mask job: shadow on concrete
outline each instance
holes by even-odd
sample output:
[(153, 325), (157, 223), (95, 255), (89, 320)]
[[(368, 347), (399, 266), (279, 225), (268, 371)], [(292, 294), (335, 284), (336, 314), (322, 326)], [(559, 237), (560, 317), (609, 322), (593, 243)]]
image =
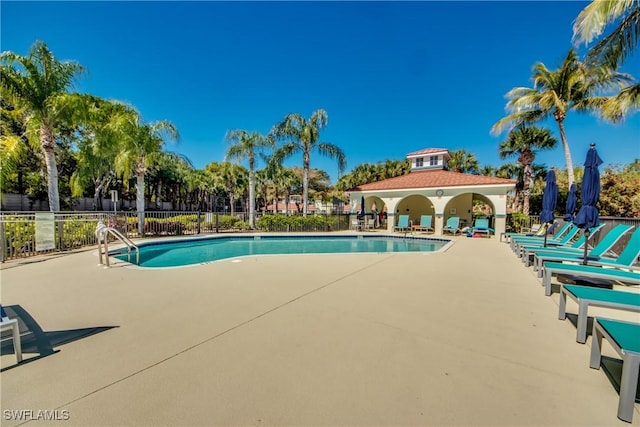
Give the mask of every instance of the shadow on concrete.
[[(601, 361), (601, 367), (604, 372), (615, 389), (619, 393), (620, 391), (620, 384), (621, 380), (623, 363), (622, 360), (606, 356), (602, 356)], [(636, 391), (635, 401), (640, 404), (640, 379), (639, 379)]]
[[(43, 331), (35, 320), (24, 308), (19, 305), (3, 306), (9, 317), (18, 319), (20, 331), (23, 360), (20, 364), (11, 365), (0, 369), (0, 373), (26, 363), (30, 363), (34, 361), (58, 352), (55, 348), (56, 347), (106, 331), (118, 326), (101, 326), (59, 331)], [(0, 354), (14, 354), (15, 352), (13, 341), (9, 336), (3, 334), (0, 343)], [(32, 357), (25, 357), (29, 354)]]

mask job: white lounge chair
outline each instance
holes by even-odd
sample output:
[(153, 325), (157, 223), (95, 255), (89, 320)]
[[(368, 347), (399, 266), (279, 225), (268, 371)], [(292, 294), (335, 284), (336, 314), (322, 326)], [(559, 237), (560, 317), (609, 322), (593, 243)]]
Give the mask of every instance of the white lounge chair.
[(17, 361), (18, 364), (22, 361), (22, 355), (20, 334), (18, 320), (16, 319), (10, 319), (6, 314), (4, 309), (0, 304), (0, 331), (11, 330), (12, 332), (12, 338)]

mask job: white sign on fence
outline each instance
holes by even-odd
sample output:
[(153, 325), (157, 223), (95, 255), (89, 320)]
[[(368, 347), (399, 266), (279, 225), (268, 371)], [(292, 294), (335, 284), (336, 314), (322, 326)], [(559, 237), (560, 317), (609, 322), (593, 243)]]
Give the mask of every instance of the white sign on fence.
[(55, 228), (54, 213), (35, 213), (35, 224), (36, 246), (36, 251), (41, 251), (55, 249)]

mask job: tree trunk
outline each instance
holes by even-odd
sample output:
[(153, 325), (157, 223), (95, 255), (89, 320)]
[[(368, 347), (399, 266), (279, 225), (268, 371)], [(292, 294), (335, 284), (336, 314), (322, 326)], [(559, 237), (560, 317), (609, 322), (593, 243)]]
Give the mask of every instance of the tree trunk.
[(569, 188), (575, 181), (572, 160), (570, 149), (567, 141), (563, 121), (565, 117), (555, 117), (558, 124), (562, 143), (564, 152), (566, 165), (568, 174), (568, 181)]
[(533, 178), (532, 180), (533, 173), (533, 169), (531, 164), (525, 164), (524, 167), (524, 182), (523, 203), (523, 207), (522, 211), (525, 215), (529, 215), (530, 207), (530, 197), (532, 189), (533, 183)]
[(49, 207), (51, 212), (56, 212), (60, 211), (60, 207), (58, 183), (58, 173), (57, 164), (55, 156), (55, 141), (51, 129), (45, 121), (40, 130), (40, 141), (44, 156), (47, 170), (48, 193)]
[(253, 157), (250, 157), (249, 172), (249, 201), (248, 199), (249, 205), (249, 228), (254, 230), (255, 226), (255, 177), (254, 162)]
[(309, 154), (305, 152), (303, 162), (303, 216), (306, 217), (307, 215), (308, 193), (309, 175)]
[(136, 205), (138, 220), (138, 232), (140, 236), (144, 236), (144, 207), (145, 209), (144, 201), (144, 173), (137, 172), (136, 177)]

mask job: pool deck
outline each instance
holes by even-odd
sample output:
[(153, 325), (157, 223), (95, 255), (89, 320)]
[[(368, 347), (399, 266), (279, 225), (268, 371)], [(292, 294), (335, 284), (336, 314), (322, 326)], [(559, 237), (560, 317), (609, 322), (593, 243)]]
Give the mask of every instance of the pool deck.
[[(540, 280), (498, 239), (454, 237), (455, 244), (443, 253), (357, 254), (247, 257), (191, 267), (150, 270), (128, 267), (119, 261), (109, 269), (98, 266), (96, 250), (3, 263), (1, 269), (2, 303), (10, 311), (31, 315), (35, 333), (23, 336), (25, 362), (15, 367), (15, 354), (1, 355), (1, 425), (118, 426), (226, 426), (230, 425), (345, 426), (602, 426), (631, 425), (616, 418), (618, 395), (602, 370), (589, 369), (590, 337), (584, 345), (575, 342), (576, 328), (570, 321), (558, 321), (558, 293), (546, 298)], [(590, 315), (602, 313), (616, 318), (639, 321), (636, 313), (591, 309)], [(24, 424), (24, 417), (37, 418), (39, 410), (58, 410), (58, 420), (33, 420)], [(636, 404), (633, 425), (640, 425), (640, 405)], [(12, 411), (29, 410), (20, 422)], [(617, 354), (604, 343), (604, 353), (615, 358)], [(567, 312), (576, 313), (576, 307), (568, 304)], [(48, 341), (54, 353), (45, 354)]]

